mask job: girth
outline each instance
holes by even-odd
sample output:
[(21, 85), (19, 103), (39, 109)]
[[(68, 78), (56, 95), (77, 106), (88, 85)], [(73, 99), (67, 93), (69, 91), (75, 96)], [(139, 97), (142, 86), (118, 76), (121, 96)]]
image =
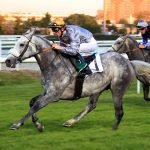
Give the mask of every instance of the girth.
[(83, 86), (84, 81), (85, 77), (87, 74), (91, 74), (92, 73), (91, 70), (90, 71), (87, 65), (83, 70), (79, 71), (79, 69), (76, 64), (77, 60), (81, 61), (82, 63), (86, 63), (88, 66), (95, 58), (95, 54), (94, 54), (90, 56), (85, 57), (81, 57), (80, 54), (78, 54), (74, 56), (68, 55), (69, 54), (64, 54), (62, 55), (70, 59), (70, 61), (75, 68), (78, 72), (78, 74), (76, 78), (74, 91), (74, 95), (72, 99), (72, 100), (76, 100), (80, 98), (81, 98)]
[(86, 74), (79, 73), (76, 78), (75, 85), (75, 89), (73, 99), (74, 100), (81, 98), (83, 86), (83, 84), (85, 77)]
[[(74, 97), (72, 98), (75, 100), (81, 98), (83, 86), (84, 81), (86, 74), (87, 73), (84, 73), (80, 72), (77, 76), (76, 78), (75, 85)], [(85, 56), (83, 57), (85, 62), (86, 62), (88, 66), (95, 58), (95, 54), (94, 54), (90, 56)]]

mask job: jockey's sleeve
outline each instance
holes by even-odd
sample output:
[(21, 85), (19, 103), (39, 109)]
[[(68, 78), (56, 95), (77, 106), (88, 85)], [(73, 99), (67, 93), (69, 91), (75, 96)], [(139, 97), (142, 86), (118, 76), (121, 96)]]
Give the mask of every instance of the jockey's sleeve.
[(148, 38), (144, 35), (142, 35), (142, 44), (147, 48), (145, 49), (150, 50), (150, 43), (148, 42)]
[(73, 55), (77, 55), (75, 54), (79, 53), (80, 43), (80, 35), (79, 34), (74, 32), (75, 31), (70, 30), (69, 32), (68, 30), (68, 34), (70, 41), (71, 42), (65, 45), (67, 46), (62, 46), (62, 52), (68, 54)]
[(150, 43), (145, 43), (147, 44), (144, 44), (147, 50), (150, 50)]
[(142, 35), (142, 44), (146, 44), (148, 42), (148, 38), (144, 35)]

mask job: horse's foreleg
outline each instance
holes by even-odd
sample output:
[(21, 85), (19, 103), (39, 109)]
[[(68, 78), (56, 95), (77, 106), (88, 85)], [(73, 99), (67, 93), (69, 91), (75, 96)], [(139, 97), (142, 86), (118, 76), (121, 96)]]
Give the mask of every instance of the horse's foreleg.
[(39, 96), (36, 100), (36, 102), (34, 102), (32, 107), (30, 109), (28, 113), (17, 122), (13, 124), (13, 125), (9, 128), (13, 130), (18, 129), (22, 126), (20, 125), (23, 125), (25, 121), (26, 121), (30, 118), (29, 117), (33, 116), (35, 120), (36, 120), (35, 116), (34, 116), (37, 111), (44, 107), (51, 102), (53, 102), (54, 97), (51, 96), (51, 97), (47, 95), (43, 95), (45, 96)]
[(85, 109), (78, 114), (76, 116), (69, 120), (64, 123), (63, 126), (68, 127), (70, 127), (74, 124), (80, 121), (80, 119), (84, 117), (87, 113), (91, 112), (95, 107), (96, 109), (96, 104), (98, 100), (99, 94), (94, 95), (92, 96), (91, 97), (90, 95), (88, 104), (85, 108)]
[(144, 100), (146, 101), (150, 101), (150, 98), (148, 97), (149, 95), (149, 85), (147, 85), (143, 84), (143, 88)]
[[(42, 132), (44, 129), (44, 125), (41, 124), (38, 120), (39, 120), (35, 113), (32, 115), (32, 121), (35, 126), (38, 130), (38, 131)], [(36, 96), (30, 100), (29, 106), (32, 107), (35, 103), (37, 100), (41, 95), (37, 95), (39, 96)]]

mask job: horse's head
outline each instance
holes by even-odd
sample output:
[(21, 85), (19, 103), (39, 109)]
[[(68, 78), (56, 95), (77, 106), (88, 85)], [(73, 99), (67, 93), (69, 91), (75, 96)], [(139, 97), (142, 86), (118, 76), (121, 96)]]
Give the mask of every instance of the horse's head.
[(139, 50), (137, 41), (133, 39), (133, 38), (128, 35), (124, 35), (126, 36), (121, 36), (118, 38), (116, 40), (113, 44), (111, 48), (112, 51), (115, 51), (119, 53), (127, 53), (132, 51)]
[(26, 33), (21, 36), (15, 44), (15, 45), (11, 50), (10, 48), (9, 55), (7, 57), (5, 62), (7, 67), (15, 68), (16, 64), (19, 60), (20, 63), (21, 61), (33, 56), (34, 56), (41, 52), (42, 47), (43, 46), (39, 45), (39, 40), (36, 39), (38, 39), (36, 35), (35, 37), (36, 32), (40, 30), (37, 30), (37, 28), (33, 28), (29, 30)]

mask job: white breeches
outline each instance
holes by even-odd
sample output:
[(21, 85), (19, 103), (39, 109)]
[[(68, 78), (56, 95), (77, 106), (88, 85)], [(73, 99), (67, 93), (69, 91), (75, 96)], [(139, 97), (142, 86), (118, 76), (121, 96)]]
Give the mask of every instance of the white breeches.
[(87, 56), (91, 55), (95, 53), (97, 48), (98, 48), (96, 40), (93, 38), (92, 37), (89, 43), (82, 43), (80, 46), (79, 53), (83, 56)]

